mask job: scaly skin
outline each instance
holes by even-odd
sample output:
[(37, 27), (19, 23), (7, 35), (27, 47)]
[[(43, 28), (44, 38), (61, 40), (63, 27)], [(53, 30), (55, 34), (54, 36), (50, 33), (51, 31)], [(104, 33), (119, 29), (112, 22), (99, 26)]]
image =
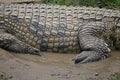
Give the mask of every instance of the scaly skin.
[[(43, 51), (62, 52), (67, 52), (80, 53), (73, 60), (77, 63), (83, 63), (92, 62), (107, 58), (109, 56), (110, 50), (107, 44), (101, 39), (105, 39), (103, 37), (107, 36), (112, 33), (113, 33), (117, 30), (114, 29), (120, 30), (117, 28), (120, 27), (120, 12), (115, 10), (111, 10), (103, 9), (88, 7), (78, 7), (68, 6), (70, 7), (64, 6), (54, 5), (50, 5), (40, 4), (42, 5), (36, 4), (2, 4), (0, 10), (0, 22), (1, 26), (0, 29), (5, 31), (0, 33), (0, 38), (1, 42), (0, 43), (0, 47), (4, 48), (5, 47), (6, 49), (6, 45), (3, 46), (4, 40), (5, 39), (3, 35), (9, 34), (8, 35), (14, 36), (16, 44), (13, 40), (13, 42), (15, 46), (15, 47), (10, 48), (14, 45), (10, 43), (4, 43), (7, 44), (7, 49), (10, 50), (17, 52), (24, 52), (29, 53), (29, 49), (25, 47), (14, 50), (14, 48), (19, 46), (20, 44), (30, 46), (35, 48), (30, 52), (35, 52), (34, 49), (37, 49), (38, 52)], [(12, 40), (11, 38), (7, 38), (8, 42)]]

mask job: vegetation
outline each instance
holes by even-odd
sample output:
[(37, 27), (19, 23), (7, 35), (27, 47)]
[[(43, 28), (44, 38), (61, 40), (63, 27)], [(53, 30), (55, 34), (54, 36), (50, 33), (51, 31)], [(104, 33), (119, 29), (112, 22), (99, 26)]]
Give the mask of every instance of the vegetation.
[(106, 5), (107, 8), (116, 8), (120, 9), (120, 0), (103, 0), (103, 1)]
[(113, 75), (109, 78), (107, 79), (110, 80), (120, 80), (120, 73), (117, 73)]
[(6, 74), (7, 73), (2, 72), (0, 75), (0, 80), (8, 80), (8, 78)]
[(85, 5), (90, 6), (96, 6), (95, 2), (93, 1), (95, 0), (83, 0), (85, 1), (79, 0), (46, 0), (46, 3), (49, 4), (49, 3), (63, 5), (67, 5), (67, 6), (71, 5), (76, 6), (80, 5), (81, 6)]
[(101, 5), (102, 3), (102, 7), (110, 8), (114, 9), (115, 8), (120, 9), (120, 0), (45, 0), (45, 2), (43, 3), (50, 4), (55, 4), (64, 5), (71, 6), (69, 5), (78, 6), (91, 6), (96, 7), (100, 5), (98, 3), (100, 2)]

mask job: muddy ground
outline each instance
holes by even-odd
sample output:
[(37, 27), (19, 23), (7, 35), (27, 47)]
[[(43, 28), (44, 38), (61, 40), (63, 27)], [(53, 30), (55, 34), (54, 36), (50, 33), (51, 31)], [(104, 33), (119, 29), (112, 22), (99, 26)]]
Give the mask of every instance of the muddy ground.
[(27, 54), (18, 54), (9, 52), (2, 49), (0, 49), (0, 74), (5, 74), (8, 79), (11, 80), (89, 80), (87, 79), (94, 80), (99, 80), (103, 79), (106, 80), (107, 77), (110, 77), (111, 74), (119, 73), (120, 71), (120, 51), (114, 51), (111, 53), (111, 57), (105, 60), (104, 60), (97, 62), (85, 64), (79, 64), (77, 65), (73, 63), (71, 59), (77, 54), (62, 54), (48, 53), (44, 53), (44, 56), (40, 57), (40, 56), (31, 55)]

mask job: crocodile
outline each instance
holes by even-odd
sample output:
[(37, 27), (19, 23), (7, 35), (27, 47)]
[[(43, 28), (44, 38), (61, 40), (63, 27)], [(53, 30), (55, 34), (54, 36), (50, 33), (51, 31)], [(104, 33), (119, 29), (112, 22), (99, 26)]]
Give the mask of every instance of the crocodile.
[(11, 51), (21, 53), (28, 53), (32, 54), (39, 55), (41, 56), (45, 51), (59, 53), (80, 53), (71, 60), (73, 60), (75, 64), (79, 64), (97, 61), (105, 59), (110, 56), (111, 49), (109, 48), (109, 44), (106, 43), (106, 37), (110, 36), (111, 33), (116, 34), (117, 37), (117, 41), (120, 41), (120, 12), (119, 10), (115, 10), (100, 8), (95, 7), (95, 8), (91, 7), (87, 7), (83, 6), (84, 7), (74, 6), (56, 5), (52, 5), (40, 4), (34, 3), (36, 4), (1, 4), (0, 7), (0, 48), (2, 48)]

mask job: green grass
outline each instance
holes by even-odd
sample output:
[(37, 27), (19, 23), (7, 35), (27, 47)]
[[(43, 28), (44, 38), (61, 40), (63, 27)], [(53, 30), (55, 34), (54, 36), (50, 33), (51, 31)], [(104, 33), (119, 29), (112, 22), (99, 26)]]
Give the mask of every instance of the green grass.
[(90, 6), (94, 6), (92, 7), (96, 6), (96, 4), (94, 0), (46, 0), (45, 3), (48, 4), (55, 4), (64, 5), (71, 6), (69, 5), (78, 6), (85, 6), (83, 5)]
[[(44, 3), (49, 4), (55, 4), (64, 5), (71, 6), (69, 5), (78, 6), (88, 6), (97, 7), (98, 5), (96, 1), (98, 0), (45, 0)], [(102, 0), (102, 2), (104, 5), (104, 7), (114, 9), (120, 9), (120, 0)]]
[(109, 78), (107, 79), (110, 80), (120, 80), (120, 73), (117, 73), (113, 75)]
[(103, 1), (106, 5), (107, 8), (114, 8), (112, 9), (116, 8), (120, 9), (120, 0), (103, 0)]
[(0, 74), (0, 80), (8, 80), (7, 74), (3, 72)]

